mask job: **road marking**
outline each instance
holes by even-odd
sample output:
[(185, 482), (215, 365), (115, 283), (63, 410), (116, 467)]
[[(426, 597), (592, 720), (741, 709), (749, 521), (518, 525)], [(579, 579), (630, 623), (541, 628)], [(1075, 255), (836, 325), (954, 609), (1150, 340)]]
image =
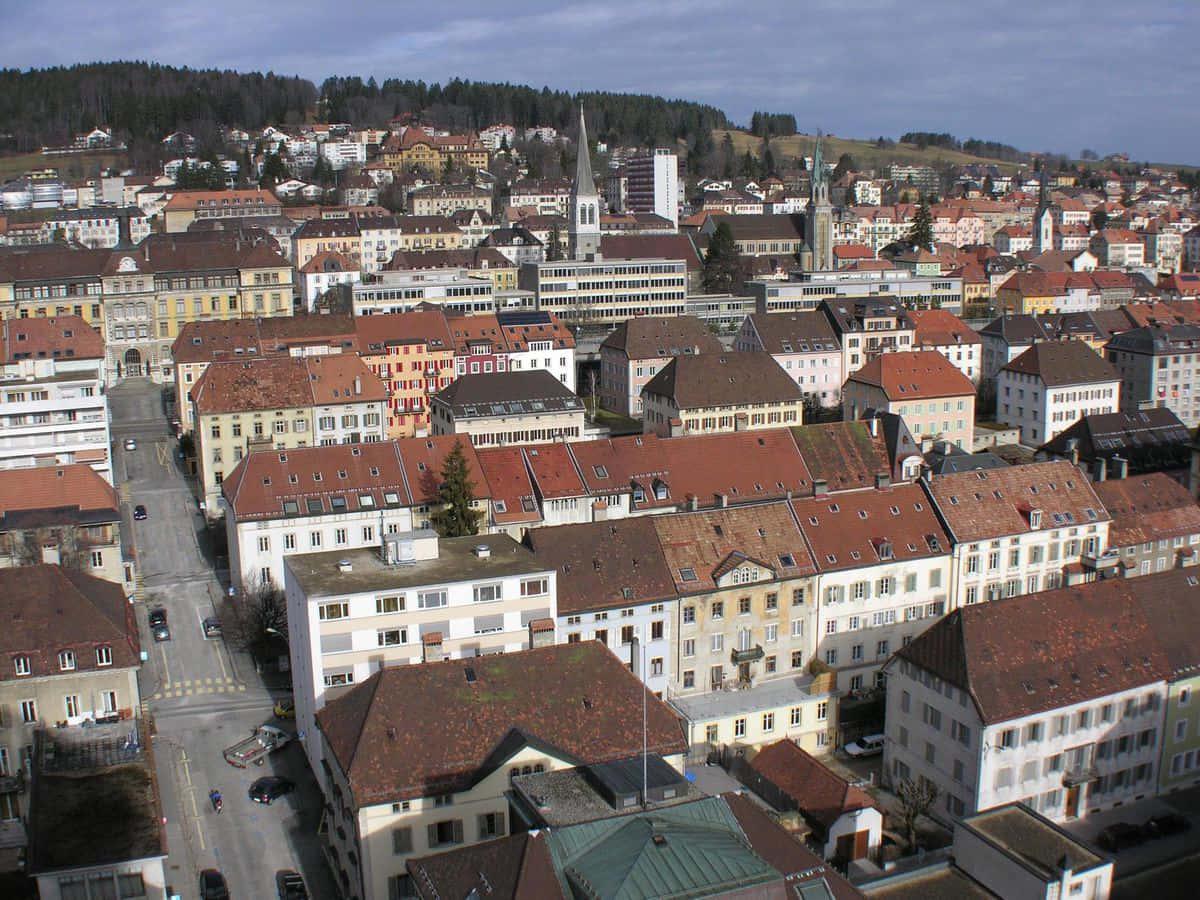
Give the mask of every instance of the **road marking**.
[(190, 774), (190, 768), (185, 754), (181, 760), (181, 763), (187, 784), (189, 788), (192, 786), (192, 780)]
[(163, 670), (166, 675), (166, 686), (169, 688), (171, 684), (170, 674), (164, 647), (160, 643), (159, 648), (162, 661)]
[(222, 672), (222, 676), (228, 684), (231, 680), (225, 666), (223, 655), (221, 651), (220, 644), (217, 643), (213, 645)]
[(242, 684), (238, 684), (240, 685), (237, 685), (237, 690), (241, 692), (247, 691), (246, 690), (246, 685)]
[(160, 441), (155, 443), (158, 463), (165, 468), (168, 468), (169, 454), (167, 443)]

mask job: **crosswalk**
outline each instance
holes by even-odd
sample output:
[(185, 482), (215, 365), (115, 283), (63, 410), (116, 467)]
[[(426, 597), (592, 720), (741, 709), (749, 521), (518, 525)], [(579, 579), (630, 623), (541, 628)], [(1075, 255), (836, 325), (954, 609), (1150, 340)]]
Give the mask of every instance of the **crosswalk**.
[(237, 681), (231, 677), (209, 677), (202, 679), (198, 678), (165, 683), (161, 690), (151, 695), (149, 700), (161, 700), (195, 695), (241, 693), (247, 690), (246, 685)]

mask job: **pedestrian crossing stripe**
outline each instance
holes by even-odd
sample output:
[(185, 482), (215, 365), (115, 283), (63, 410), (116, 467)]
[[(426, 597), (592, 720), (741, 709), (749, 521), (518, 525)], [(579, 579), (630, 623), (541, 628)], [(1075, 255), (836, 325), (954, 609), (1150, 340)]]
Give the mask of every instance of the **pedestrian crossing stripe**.
[[(236, 684), (223, 685), (219, 684), (209, 687), (199, 685), (198, 680), (194, 687), (173, 686), (169, 684), (165, 685), (162, 690), (151, 695), (149, 699), (154, 701), (196, 695), (245, 692), (247, 689), (245, 684)], [(174, 685), (191, 684), (191, 682), (178, 682)], [(147, 707), (147, 701), (143, 701), (143, 707)]]

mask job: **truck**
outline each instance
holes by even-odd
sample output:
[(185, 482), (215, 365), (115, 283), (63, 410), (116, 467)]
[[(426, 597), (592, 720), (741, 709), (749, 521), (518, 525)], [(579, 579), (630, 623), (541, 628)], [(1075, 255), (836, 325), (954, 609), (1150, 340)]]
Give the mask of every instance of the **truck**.
[(252, 735), (224, 750), (223, 755), (227, 762), (237, 767), (244, 768), (251, 764), (263, 765), (268, 755), (286, 745), (295, 738), (292, 733), (265, 723), (257, 728)]

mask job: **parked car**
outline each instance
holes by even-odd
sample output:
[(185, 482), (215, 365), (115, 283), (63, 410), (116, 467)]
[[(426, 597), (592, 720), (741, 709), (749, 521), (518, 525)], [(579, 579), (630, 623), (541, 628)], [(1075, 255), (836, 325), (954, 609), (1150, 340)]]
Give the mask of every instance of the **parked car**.
[(134, 507), (133, 516), (134, 520), (146, 520), (148, 517), (147, 511), (145, 505), (139, 504)]
[(127, 451), (133, 451), (137, 449), (137, 444), (135, 438), (127, 438), (124, 442), (124, 449)]
[(276, 874), (279, 900), (308, 900), (308, 892), (301, 876), (293, 870), (281, 870)]
[(201, 900), (228, 900), (229, 894), (226, 882), (221, 872), (215, 869), (205, 869), (200, 872), (199, 879), (199, 885)]
[(294, 699), (290, 696), (277, 701), (274, 707), (274, 712), (275, 716), (281, 719), (291, 719), (295, 717), (295, 710)]
[(1104, 849), (1115, 853), (1122, 849), (1140, 844), (1144, 841), (1146, 836), (1141, 827), (1128, 822), (1117, 822), (1103, 828), (1097, 838), (1097, 843)]
[(170, 640), (170, 632), (165, 609), (159, 607), (150, 611), (149, 616), (149, 624), (153, 638), (157, 641), (166, 641)]
[(222, 633), (221, 621), (215, 617), (207, 617), (202, 622), (202, 628), (205, 639), (221, 637)]
[(854, 758), (863, 758), (882, 754), (886, 737), (882, 734), (871, 734), (846, 744), (843, 749), (847, 756)]
[(254, 801), (268, 806), (276, 799), (295, 790), (296, 784), (286, 777), (278, 776), (265, 776), (254, 781), (248, 790), (248, 796)]
[(1143, 830), (1146, 836), (1152, 838), (1163, 837), (1188, 831), (1192, 826), (1191, 821), (1180, 813), (1170, 812), (1151, 817), (1143, 826)]

